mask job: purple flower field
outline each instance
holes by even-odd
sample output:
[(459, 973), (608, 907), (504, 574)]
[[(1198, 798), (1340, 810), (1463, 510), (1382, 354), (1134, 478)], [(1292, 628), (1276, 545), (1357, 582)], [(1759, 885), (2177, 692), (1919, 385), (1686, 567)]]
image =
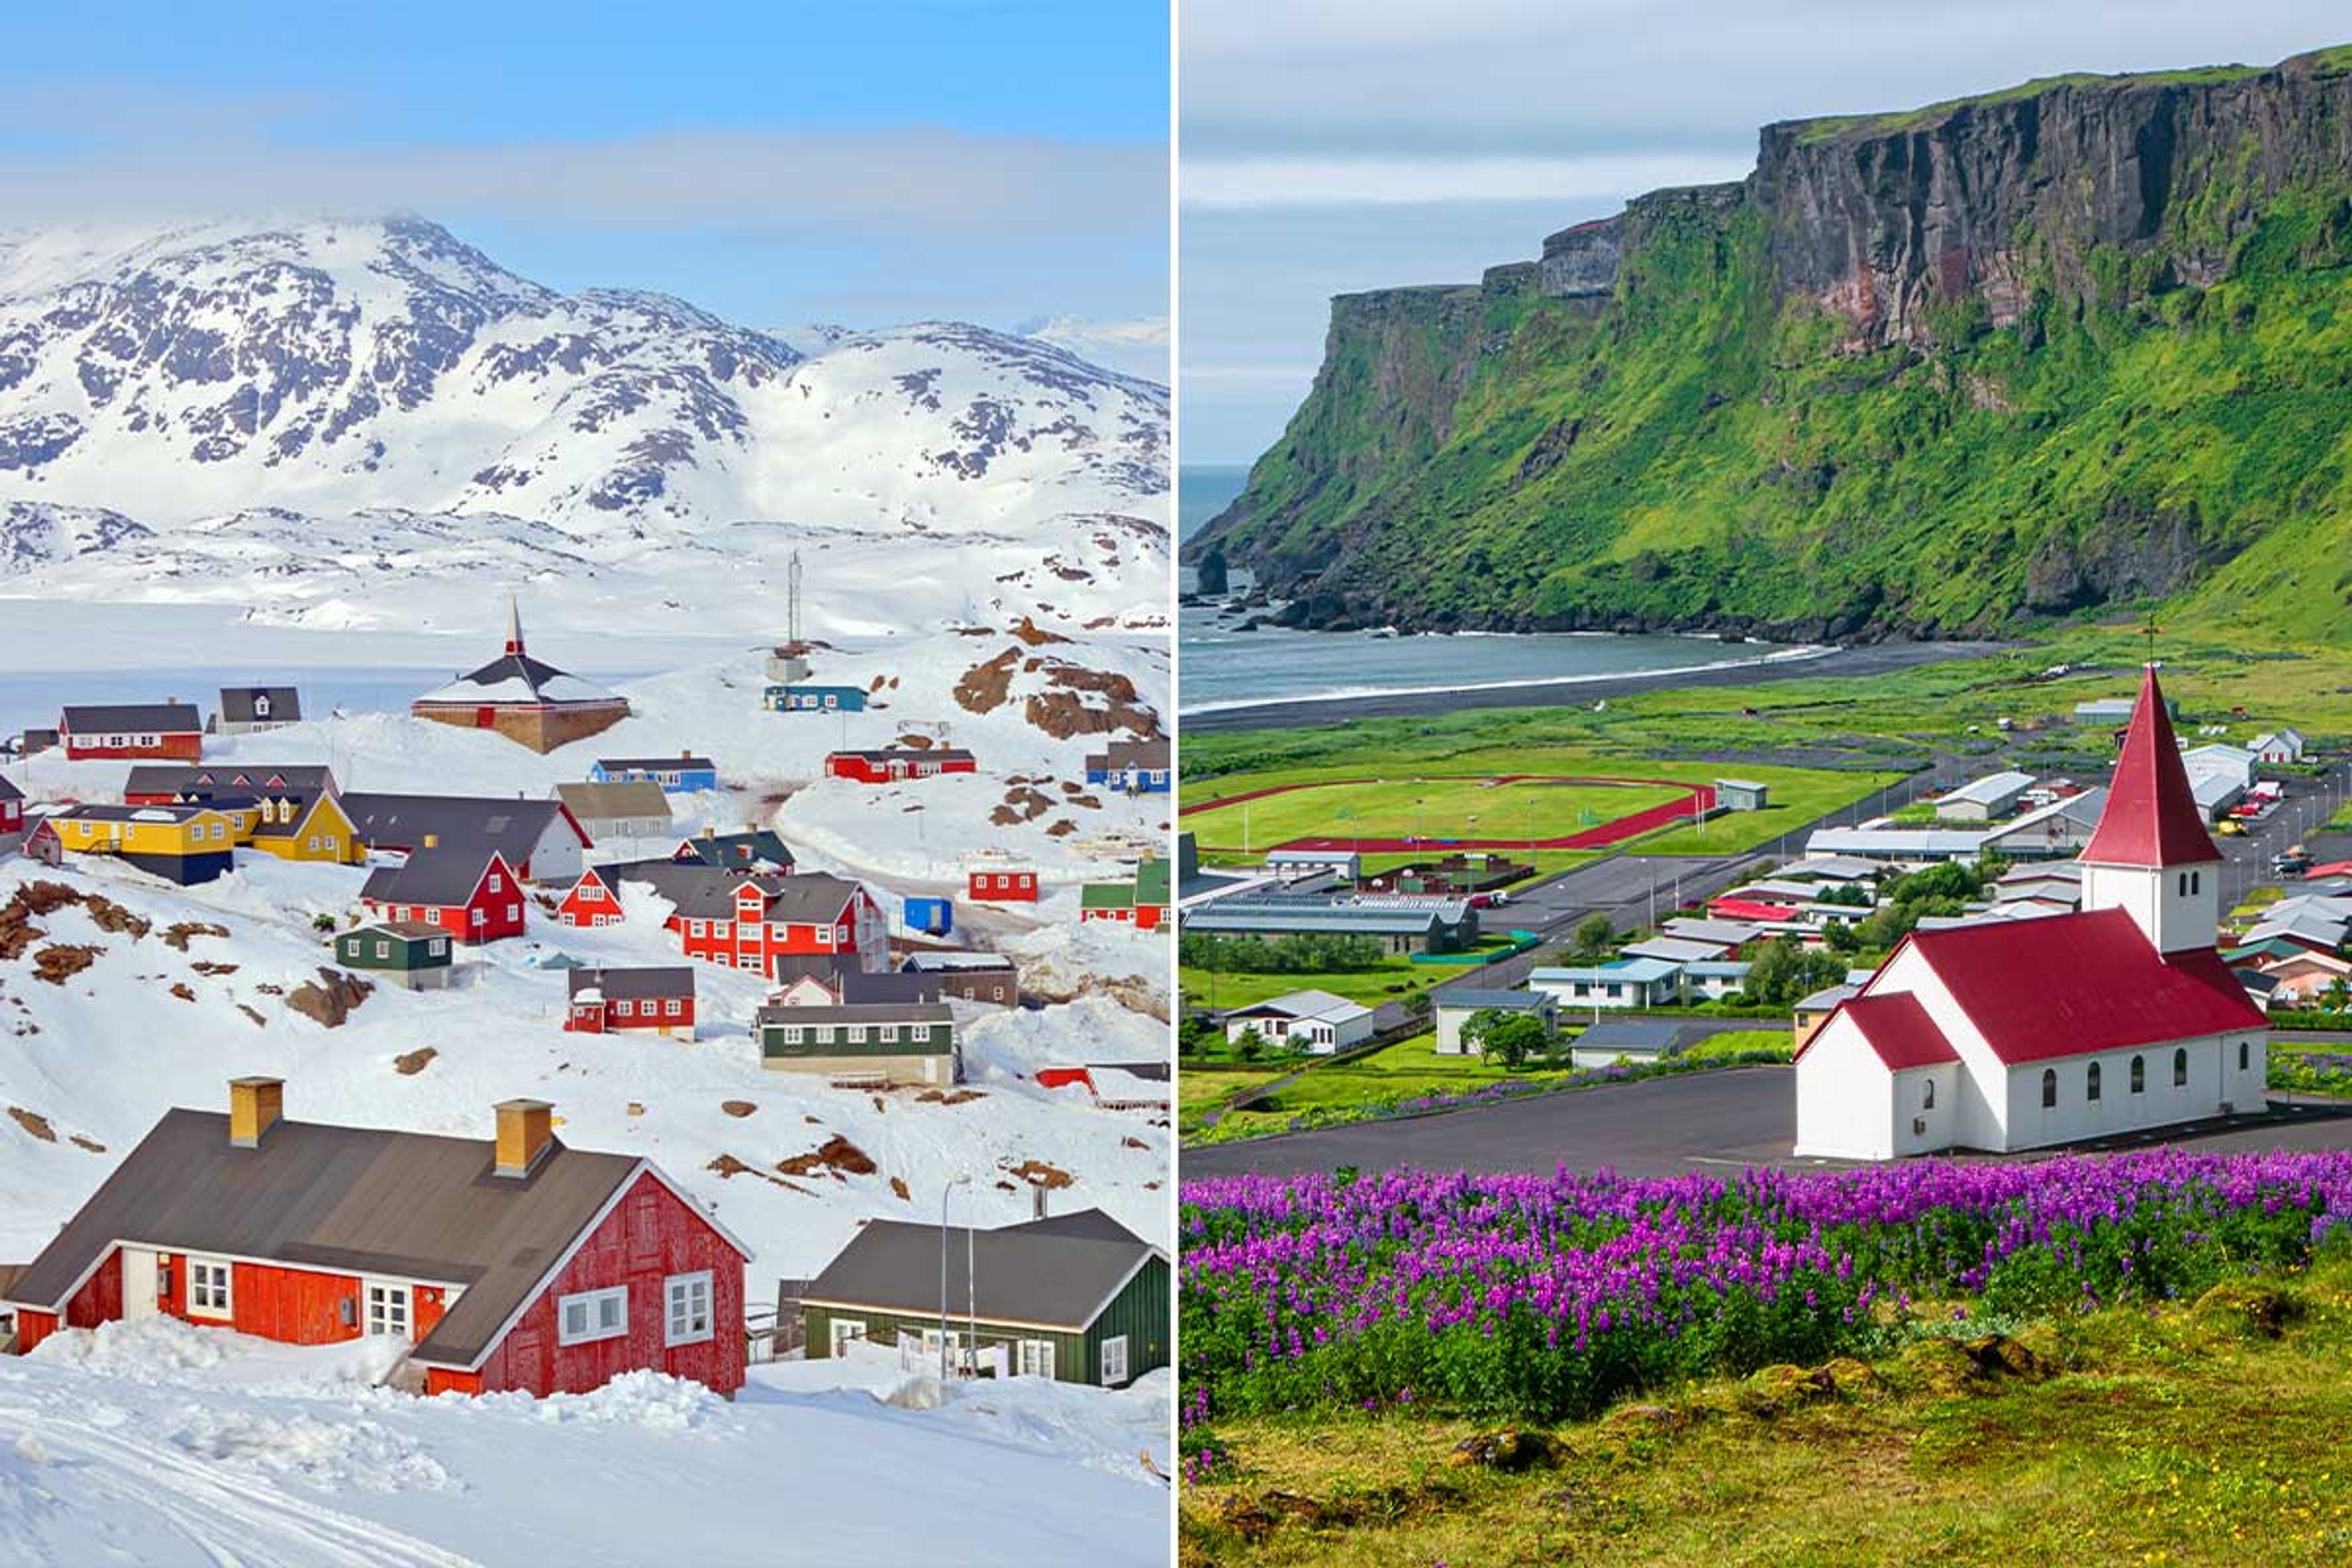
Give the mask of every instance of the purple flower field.
[(1185, 1183), (1181, 1196), (1181, 1359), (1188, 1427), (1226, 1415), (1311, 1408), (1435, 1405), (1543, 1419), (1591, 1413), (1623, 1393), (1680, 1380), (1877, 1348), (1918, 1330), (1908, 1309), (1933, 1300), (1943, 1321), (1964, 1310), (2041, 1316), (2116, 1301), (2192, 1296), (2230, 1275), (2296, 1265), (2352, 1235), (2352, 1152), (2212, 1156), (2160, 1150), (2008, 1163), (1930, 1161), (1831, 1173), (1770, 1169), (1643, 1181), (1563, 1173), (1549, 1177), (1405, 1172), (1287, 1179), (1244, 1177)]

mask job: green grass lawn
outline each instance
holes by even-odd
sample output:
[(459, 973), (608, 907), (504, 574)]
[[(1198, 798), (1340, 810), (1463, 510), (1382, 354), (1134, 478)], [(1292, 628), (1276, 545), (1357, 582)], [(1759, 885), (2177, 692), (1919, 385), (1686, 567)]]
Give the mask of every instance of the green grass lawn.
[(1733, 1057), (1748, 1052), (1769, 1051), (1786, 1060), (1793, 1055), (1792, 1029), (1785, 1026), (1780, 1027), (1760, 1027), (1729, 1031), (1711, 1036), (1695, 1045), (1683, 1054), (1690, 1058), (1702, 1060)]
[[(1520, 842), (1570, 836), (1674, 800), (1678, 791), (1655, 785), (1495, 784), (1486, 775), (1431, 774), (1385, 776), (1365, 783), (1330, 782), (1234, 805), (1187, 811), (1182, 821), (1203, 847), (1249, 855), (1293, 839), (1313, 837), (1424, 839), (1498, 838)], [(1265, 781), (1253, 781), (1248, 788), (1266, 787)]]
[(1180, 1064), (1178, 1074), (1178, 1128), (1180, 1134), (1195, 1130), (1202, 1117), (1233, 1095), (1274, 1079), (1289, 1068), (1234, 1068), (1202, 1071), (1189, 1059)]
[(1452, 966), (1416, 964), (1396, 956), (1370, 970), (1318, 973), (1216, 973), (1192, 967), (1179, 968), (1179, 981), (1184, 1005), (1231, 1009), (1300, 990), (1324, 990), (1370, 1007), (1395, 999), (1460, 973)]
[(1599, 1419), (1543, 1429), (1549, 1457), (1517, 1474), (1453, 1462), (1455, 1444), (1495, 1428), (1447, 1414), (1267, 1417), (1216, 1425), (1236, 1465), (1226, 1479), (1184, 1488), (1180, 1503), (1181, 1568), (1389, 1568), (1681, 1565), (1757, 1568), (2167, 1564), (2173, 1568), (2333, 1566), (2352, 1558), (2352, 1501), (2341, 1437), (2352, 1416), (2352, 1265), (2339, 1258), (2276, 1282), (2288, 1307), (2275, 1333), (2241, 1313), (2180, 1303), (2114, 1309), (2011, 1330), (2034, 1358), (2024, 1375), (1960, 1374), (1948, 1357), (1896, 1353), (1872, 1363), (1837, 1361), (1814, 1383), (1780, 1369), (1631, 1400)]

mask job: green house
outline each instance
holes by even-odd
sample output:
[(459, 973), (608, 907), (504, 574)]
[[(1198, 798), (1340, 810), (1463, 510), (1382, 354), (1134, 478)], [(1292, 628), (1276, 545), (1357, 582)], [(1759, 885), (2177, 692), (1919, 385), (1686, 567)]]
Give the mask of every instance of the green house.
[(395, 921), (362, 926), (338, 935), (333, 942), (337, 962), (345, 969), (413, 990), (436, 989), (447, 985), (454, 953), (449, 935), (440, 927), (424, 922)]
[(946, 1230), (945, 1342), (942, 1345), (941, 1227), (929, 1224), (872, 1220), (806, 1289), (802, 1300), (807, 1357), (819, 1360), (844, 1354), (856, 1341), (894, 1348), (936, 1369), (943, 1349), (951, 1364), (987, 1374), (1036, 1376), (1117, 1388), (1170, 1363), (1171, 1278), (1168, 1257), (1097, 1209), (992, 1230)]
[(943, 1002), (771, 1005), (759, 1008), (753, 1024), (762, 1066), (770, 1070), (817, 1074), (835, 1083), (877, 1086), (947, 1086), (961, 1080), (961, 1060), (952, 1013)]

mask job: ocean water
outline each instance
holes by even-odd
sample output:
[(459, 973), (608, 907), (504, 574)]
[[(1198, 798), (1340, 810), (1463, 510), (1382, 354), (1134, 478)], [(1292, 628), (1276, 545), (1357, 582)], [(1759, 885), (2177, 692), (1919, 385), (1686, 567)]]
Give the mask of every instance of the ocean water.
[[(1180, 617), (1180, 710), (1196, 712), (1283, 701), (1530, 686), (1636, 674), (1683, 671), (1814, 657), (1822, 649), (1754, 642), (1727, 643), (1712, 636), (1585, 634), (1481, 634), (1385, 636), (1372, 632), (1306, 632), (1270, 628), (1242, 632), (1237, 616), (1186, 606)], [(1186, 467), (1180, 475), (1179, 536), (1189, 536), (1232, 501), (1246, 483), (1245, 468)], [(1180, 585), (1190, 592), (1195, 582), (1186, 568)], [(1246, 573), (1234, 573), (1234, 587), (1247, 589)]]

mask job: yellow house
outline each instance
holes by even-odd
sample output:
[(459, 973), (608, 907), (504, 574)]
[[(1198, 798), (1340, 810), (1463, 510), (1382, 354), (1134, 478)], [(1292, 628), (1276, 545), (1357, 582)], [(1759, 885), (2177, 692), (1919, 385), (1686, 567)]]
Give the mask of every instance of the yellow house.
[(267, 795), (257, 803), (256, 824), (248, 836), (241, 840), (258, 851), (294, 861), (358, 864), (366, 855), (350, 817), (331, 793)]
[(44, 819), (63, 851), (109, 855), (183, 885), (210, 880), (229, 869), (233, 862), (234, 825), (229, 814), (206, 806), (82, 805), (51, 815)]

